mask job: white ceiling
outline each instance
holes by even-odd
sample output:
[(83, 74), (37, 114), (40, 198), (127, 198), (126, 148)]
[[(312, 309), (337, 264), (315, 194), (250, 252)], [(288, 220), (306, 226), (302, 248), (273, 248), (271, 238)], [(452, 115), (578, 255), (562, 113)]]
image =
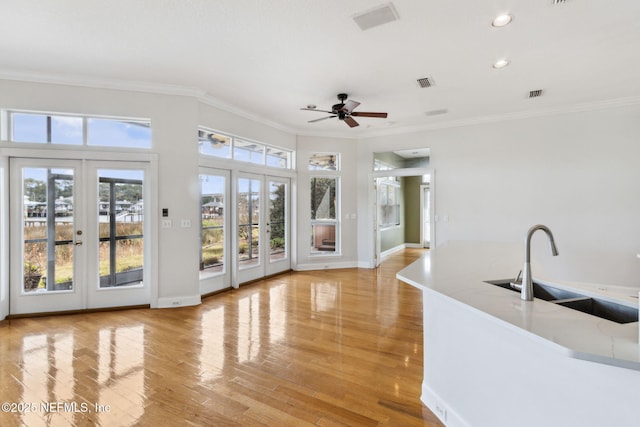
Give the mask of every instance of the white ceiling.
[[(0, 0), (0, 77), (31, 80), (54, 81), (201, 94), (208, 102), (296, 133), (341, 136), (361, 136), (568, 111), (640, 102), (640, 0), (568, 0), (555, 6), (552, 0), (393, 0), (399, 20), (363, 31), (353, 22), (354, 15), (385, 3), (368, 0), (125, 0), (95, 1), (77, 0)], [(310, 124), (306, 121), (322, 117), (321, 113), (299, 110), (311, 103), (324, 110), (336, 102), (339, 91), (362, 103), (356, 111), (388, 111), (389, 119), (357, 118), (362, 126), (352, 129), (335, 119)], [(490, 26), (497, 13), (512, 13), (514, 22), (502, 29)], [(491, 64), (500, 57), (508, 57), (512, 64), (496, 71)], [(436, 84), (430, 88), (420, 88), (415, 79), (430, 76)], [(544, 96), (528, 100), (529, 90), (544, 89)], [(446, 108), (447, 114), (426, 114)]]

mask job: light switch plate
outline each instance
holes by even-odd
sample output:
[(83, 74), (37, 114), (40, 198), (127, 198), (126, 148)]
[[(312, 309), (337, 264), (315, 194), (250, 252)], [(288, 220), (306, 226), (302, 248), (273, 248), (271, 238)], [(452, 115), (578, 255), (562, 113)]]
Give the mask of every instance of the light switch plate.
[(167, 219), (163, 220), (162, 219), (161, 227), (164, 228), (172, 228), (172, 221), (170, 220), (165, 220)]

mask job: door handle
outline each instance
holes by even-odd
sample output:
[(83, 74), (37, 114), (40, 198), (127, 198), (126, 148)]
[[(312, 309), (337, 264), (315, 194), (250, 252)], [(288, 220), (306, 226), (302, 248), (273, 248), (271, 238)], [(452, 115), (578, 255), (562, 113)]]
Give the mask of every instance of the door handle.
[(84, 243), (80, 240), (77, 240), (73, 243), (77, 246), (79, 246), (83, 244)]

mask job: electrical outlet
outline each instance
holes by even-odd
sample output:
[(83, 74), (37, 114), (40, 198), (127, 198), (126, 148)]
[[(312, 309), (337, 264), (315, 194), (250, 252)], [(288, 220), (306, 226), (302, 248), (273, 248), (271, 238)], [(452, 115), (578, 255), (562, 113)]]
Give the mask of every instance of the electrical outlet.
[(179, 300), (176, 300), (172, 301), (171, 305), (174, 306), (179, 306), (181, 305), (181, 301)]
[(164, 219), (166, 220), (162, 220), (161, 227), (164, 228), (172, 228), (172, 221), (170, 220)]
[(439, 416), (440, 419), (445, 422), (447, 421), (447, 412), (443, 405), (436, 403), (436, 411)]
[(191, 221), (187, 219), (182, 219), (180, 225), (183, 228), (190, 228), (191, 226)]

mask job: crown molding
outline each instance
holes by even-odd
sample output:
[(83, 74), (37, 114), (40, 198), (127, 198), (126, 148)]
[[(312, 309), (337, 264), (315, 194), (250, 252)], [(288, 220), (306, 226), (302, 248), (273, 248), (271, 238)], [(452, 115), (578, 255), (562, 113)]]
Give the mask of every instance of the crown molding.
[(177, 96), (193, 97), (201, 103), (293, 135), (312, 137), (337, 138), (359, 140), (384, 136), (409, 134), (418, 132), (470, 126), (554, 115), (593, 111), (627, 106), (640, 105), (640, 97), (628, 97), (542, 109), (484, 116), (478, 116), (464, 119), (444, 121), (433, 123), (368, 130), (364, 129), (356, 134), (349, 135), (339, 131), (322, 131), (314, 132), (289, 127), (268, 119), (244, 109), (223, 102), (201, 89), (185, 86), (110, 79), (102, 79), (79, 75), (64, 75), (33, 72), (24, 72), (0, 68), (0, 79), (38, 83), (53, 84), (93, 88), (129, 91)]
[(175, 85), (150, 83), (148, 82), (117, 80), (115, 79), (104, 79), (79, 75), (65, 75), (31, 72), (17, 72), (12, 70), (0, 69), (0, 79), (37, 83), (54, 84), (83, 87), (102, 89), (108, 89), (180, 96), (197, 97), (203, 96), (205, 92), (197, 88)]
[(586, 103), (582, 103), (565, 106), (534, 110), (475, 117), (457, 120), (446, 121), (421, 125), (408, 126), (369, 131), (359, 137), (363, 139), (384, 136), (409, 134), (424, 131), (440, 130), (451, 128), (462, 127), (524, 119), (593, 111), (630, 106), (640, 105), (640, 97), (627, 97)]

